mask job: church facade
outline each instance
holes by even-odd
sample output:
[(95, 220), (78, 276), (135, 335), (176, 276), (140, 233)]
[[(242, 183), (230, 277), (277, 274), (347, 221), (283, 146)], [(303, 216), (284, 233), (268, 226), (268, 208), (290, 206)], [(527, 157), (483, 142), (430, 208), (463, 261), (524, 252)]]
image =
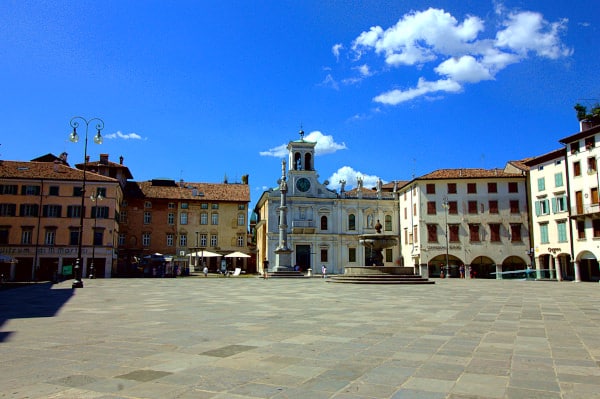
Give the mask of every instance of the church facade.
[[(298, 269), (305, 272), (311, 270), (319, 274), (323, 265), (329, 274), (343, 273), (344, 265), (359, 266), (373, 263), (369, 249), (359, 244), (359, 235), (375, 233), (379, 223), (382, 233), (399, 236), (399, 210), (396, 191), (385, 190), (380, 182), (376, 189), (365, 189), (359, 177), (357, 187), (349, 191), (344, 190), (344, 181), (340, 192), (329, 189), (327, 181), (321, 182), (315, 166), (315, 143), (304, 140), (304, 134), (301, 130), (299, 140), (288, 142), (288, 160), (282, 162), (282, 174), (277, 187), (264, 192), (258, 201), (255, 209), (257, 221), (255, 229), (257, 249), (257, 266), (262, 272), (266, 266), (269, 270)], [(400, 245), (384, 250), (384, 265), (390, 266), (399, 262)]]

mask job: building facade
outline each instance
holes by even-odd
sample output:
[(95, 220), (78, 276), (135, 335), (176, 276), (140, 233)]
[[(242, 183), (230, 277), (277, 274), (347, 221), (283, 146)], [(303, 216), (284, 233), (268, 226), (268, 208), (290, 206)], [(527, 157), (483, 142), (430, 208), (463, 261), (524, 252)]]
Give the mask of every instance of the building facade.
[(415, 179), (402, 187), (399, 192), (399, 198), (402, 251), (402, 258), (406, 265), (413, 265), (420, 275), (434, 277), (442, 275), (457, 277), (462, 267), (470, 277), (469, 269), (474, 277), (489, 278), (501, 278), (501, 272), (524, 269), (529, 262), (530, 241), (529, 236), (526, 179), (525, 173), (510, 173), (503, 170), (465, 169), (445, 169), (435, 171)]
[(0, 253), (10, 258), (11, 262), (0, 263), (0, 270), (5, 279), (18, 281), (41, 280), (51, 280), (72, 275), (81, 239), (82, 275), (87, 276), (110, 277), (116, 262), (116, 241), (119, 230), (117, 221), (122, 195), (121, 186), (116, 178), (104, 176), (95, 172), (90, 163), (87, 171), (71, 168), (66, 161), (66, 154), (60, 157), (47, 156), (41, 161), (22, 162), (18, 161), (0, 161)]

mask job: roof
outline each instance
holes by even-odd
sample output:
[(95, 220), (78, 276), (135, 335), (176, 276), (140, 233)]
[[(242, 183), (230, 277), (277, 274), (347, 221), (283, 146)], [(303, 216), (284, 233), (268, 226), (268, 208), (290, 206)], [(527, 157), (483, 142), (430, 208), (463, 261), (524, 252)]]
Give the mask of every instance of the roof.
[(415, 180), (426, 180), (449, 179), (463, 179), (486, 178), (507, 178), (522, 177), (523, 175), (519, 173), (508, 173), (501, 169), (490, 169), (468, 168), (462, 168), (458, 169), (440, 169), (416, 178)]
[(525, 163), (528, 167), (534, 166), (543, 163), (561, 158), (564, 158), (565, 152), (564, 148), (560, 148), (539, 156), (528, 159)]
[[(110, 161), (89, 161), (85, 163), (86, 167), (87, 171), (95, 170), (100, 167), (112, 169), (122, 169), (125, 178), (129, 179), (134, 178), (129, 169), (129, 168), (121, 164)], [(84, 163), (79, 163), (75, 165), (78, 169), (83, 169)]]
[[(0, 161), (0, 179), (25, 179), (40, 180), (38, 179), (52, 180), (83, 181), (83, 171), (78, 169), (72, 168), (59, 162), (38, 162), (16, 161)], [(111, 182), (117, 182), (116, 179), (100, 175), (87, 171), (86, 176), (86, 181)]]
[(600, 125), (595, 126), (589, 129), (578, 132), (572, 135), (559, 140), (559, 142), (566, 145), (567, 144), (587, 137), (600, 132)]
[[(378, 199), (378, 192), (374, 189), (368, 189), (364, 187), (360, 189), (358, 188), (354, 188), (350, 190), (344, 192), (345, 198), (357, 198), (360, 190), (363, 199)], [(381, 191), (381, 199), (394, 199), (393, 193), (386, 191)]]
[(166, 199), (181, 200), (185, 199), (190, 200), (218, 201), (241, 202), (250, 202), (250, 190), (248, 184), (240, 184), (236, 183), (232, 184), (218, 183), (190, 183), (170, 185), (159, 184), (158, 186), (151, 181), (137, 182), (129, 181), (126, 186), (125, 195), (131, 198), (147, 198)]

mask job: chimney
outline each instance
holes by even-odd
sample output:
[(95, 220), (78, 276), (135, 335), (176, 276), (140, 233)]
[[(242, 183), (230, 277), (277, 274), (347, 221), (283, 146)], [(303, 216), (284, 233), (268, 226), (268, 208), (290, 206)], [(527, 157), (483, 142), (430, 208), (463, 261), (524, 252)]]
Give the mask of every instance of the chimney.
[(180, 179), (180, 185), (179, 183), (181, 189), (182, 188), (184, 187), (184, 180), (182, 179)]
[(124, 157), (121, 155), (119, 159), (120, 166), (121, 165), (123, 165)]
[(109, 154), (100, 154), (100, 163), (103, 164), (108, 164), (109, 156)]

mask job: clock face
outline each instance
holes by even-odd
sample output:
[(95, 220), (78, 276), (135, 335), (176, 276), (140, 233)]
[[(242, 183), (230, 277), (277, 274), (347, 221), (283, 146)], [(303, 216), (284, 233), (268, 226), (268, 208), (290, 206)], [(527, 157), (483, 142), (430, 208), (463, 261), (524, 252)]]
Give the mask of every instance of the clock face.
[(304, 192), (308, 191), (309, 190), (311, 185), (309, 180), (303, 177), (303, 178), (298, 179), (296, 182), (296, 187), (299, 191)]

